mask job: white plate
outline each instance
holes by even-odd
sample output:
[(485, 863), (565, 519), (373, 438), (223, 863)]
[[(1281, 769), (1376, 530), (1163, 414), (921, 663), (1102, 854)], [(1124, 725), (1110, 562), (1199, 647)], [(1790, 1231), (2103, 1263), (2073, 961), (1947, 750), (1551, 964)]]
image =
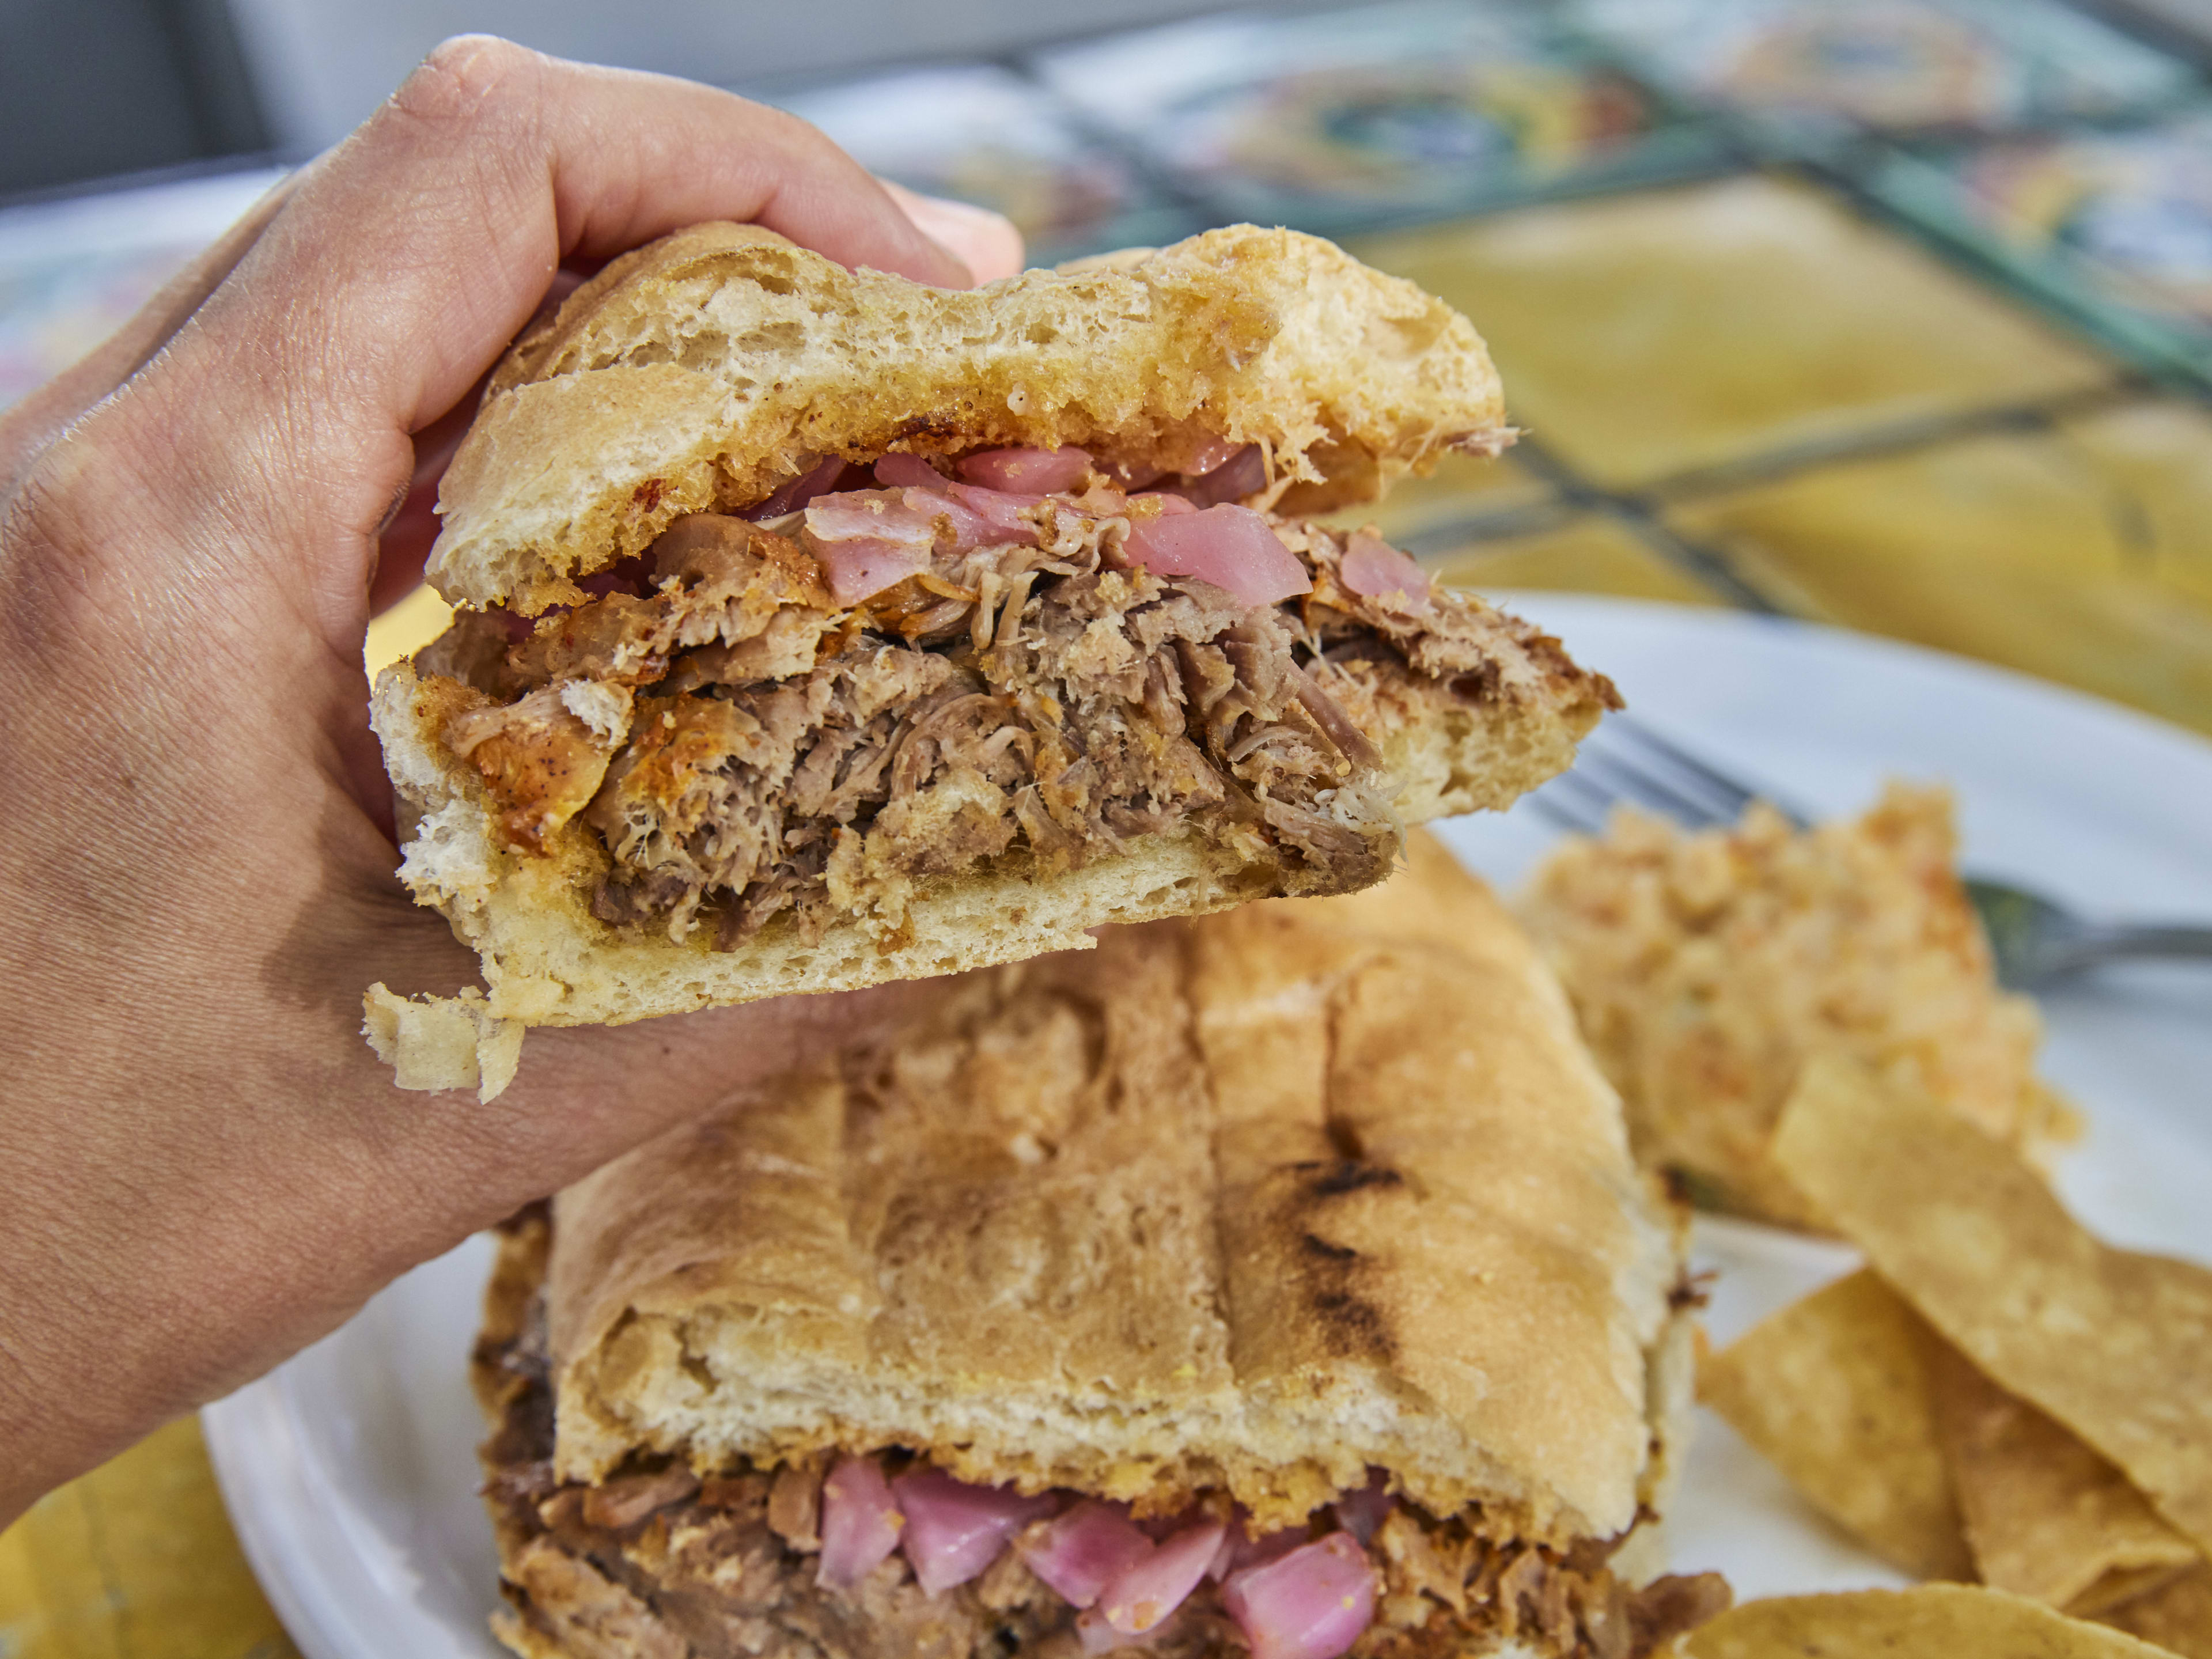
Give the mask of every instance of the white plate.
[[(1976, 869), (2023, 880), (2092, 914), (2212, 917), (2212, 747), (2154, 720), (2008, 673), (1881, 641), (1781, 622), (1616, 601), (1527, 594), (1512, 601), (1614, 677), (1641, 716), (1747, 776), (1824, 814), (1861, 808), (1889, 775), (1949, 781), (1960, 796), (1966, 860)], [(245, 1547), (285, 1624), (308, 1659), (495, 1659), (483, 1620), (495, 1604), (494, 1549), (474, 1493), (478, 1424), (464, 1373), (489, 1249), (481, 1238), (400, 1279), (332, 1336), (203, 1414), (216, 1467)], [(2212, 968), (2114, 969), (2047, 1001), (2046, 1073), (2084, 1107), (2092, 1127), (2061, 1176), (2069, 1202), (2107, 1238), (2212, 1261)], [(1770, 1468), (1707, 1413), (1672, 1523), (1677, 1567), (1725, 1571), (1741, 1595), (1900, 1582), (1803, 1506)], [(1709, 1321), (1718, 1340), (1853, 1265), (1848, 1250), (1739, 1224), (1701, 1225), (1700, 1263), (1723, 1270)], [(1453, 848), (1493, 880), (1515, 880), (1553, 836), (1539, 816), (1527, 809), (1443, 826)]]

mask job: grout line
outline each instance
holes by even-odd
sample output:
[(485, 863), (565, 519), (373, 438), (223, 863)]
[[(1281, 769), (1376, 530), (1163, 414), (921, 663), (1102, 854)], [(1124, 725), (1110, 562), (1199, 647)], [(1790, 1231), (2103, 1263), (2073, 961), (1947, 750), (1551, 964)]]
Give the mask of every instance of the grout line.
[(1783, 606), (1738, 573), (1723, 554), (1684, 538), (1662, 522), (1650, 505), (1632, 496), (1613, 493), (1594, 485), (1540, 444), (1524, 435), (1514, 445), (1514, 455), (1524, 468), (1553, 486), (1562, 504), (1599, 513), (1621, 524), (1664, 561), (1741, 610), (1767, 615), (1790, 615)]
[(1774, 449), (1670, 473), (1623, 495), (1639, 503), (1656, 505), (1761, 483), (1806, 469), (1890, 455), (1974, 436), (2046, 430), (2059, 420), (2118, 407), (2155, 393), (2160, 389), (2151, 378), (2124, 368), (2110, 381), (2041, 398), (1876, 424), (1858, 430), (1784, 445)]

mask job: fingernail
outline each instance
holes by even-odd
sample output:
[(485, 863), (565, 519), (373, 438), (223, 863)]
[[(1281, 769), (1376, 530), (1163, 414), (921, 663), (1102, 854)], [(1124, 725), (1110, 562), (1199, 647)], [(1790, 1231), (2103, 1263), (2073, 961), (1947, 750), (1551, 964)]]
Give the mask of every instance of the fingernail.
[(979, 283), (1017, 274), (1023, 267), (1024, 242), (1020, 233), (1009, 219), (995, 211), (962, 202), (901, 191), (896, 197), (915, 227), (963, 264)]

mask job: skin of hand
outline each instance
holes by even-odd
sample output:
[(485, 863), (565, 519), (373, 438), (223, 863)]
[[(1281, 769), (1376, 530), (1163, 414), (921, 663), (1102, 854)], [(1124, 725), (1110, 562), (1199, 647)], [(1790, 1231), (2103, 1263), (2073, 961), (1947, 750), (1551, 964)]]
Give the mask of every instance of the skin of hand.
[(363, 988), (449, 991), (474, 980), (474, 959), (397, 884), (389, 789), (367, 720), (362, 641), (371, 612), (420, 580), (435, 481), (491, 365), (564, 274), (703, 219), (757, 220), (837, 260), (955, 287), (1018, 269), (1020, 239), (996, 215), (891, 191), (795, 118), (682, 81), (566, 64), (493, 39), (442, 46), (362, 129), (271, 195), (105, 347), (0, 417), (0, 758), (10, 799), (1, 817), (0, 1083), (0, 1522), (169, 1418), (235, 1388), (339, 1323), (392, 1277), (826, 1042), (898, 1014), (901, 988), (780, 1001), (607, 1029), (537, 1032), (516, 1081), (499, 1100), (399, 1091), (360, 1035)]

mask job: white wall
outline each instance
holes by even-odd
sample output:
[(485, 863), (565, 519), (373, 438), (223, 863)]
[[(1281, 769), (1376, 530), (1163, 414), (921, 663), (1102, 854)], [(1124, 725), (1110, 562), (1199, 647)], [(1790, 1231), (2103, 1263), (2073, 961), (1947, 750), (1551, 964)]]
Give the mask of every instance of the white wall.
[(281, 147), (302, 153), (326, 147), (364, 118), (433, 46), (451, 34), (475, 31), (500, 33), (558, 55), (673, 73), (724, 84), (896, 64), (902, 61), (1000, 53), (1049, 40), (1216, 9), (1231, 0), (228, 0), (258, 93)]

